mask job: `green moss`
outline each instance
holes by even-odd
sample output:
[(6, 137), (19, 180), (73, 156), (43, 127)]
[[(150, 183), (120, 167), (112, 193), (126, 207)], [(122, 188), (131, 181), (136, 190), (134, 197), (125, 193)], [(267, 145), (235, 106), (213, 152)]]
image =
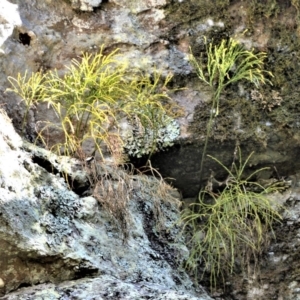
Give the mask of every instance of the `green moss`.
[(300, 90), (299, 82), (300, 74), (299, 62), (300, 54), (300, 43), (298, 31), (299, 31), (299, 26), (295, 23), (295, 28), (289, 28), (282, 24), (274, 25), (271, 31), (271, 38), (269, 44), (269, 59), (268, 66), (275, 76), (273, 81), (274, 88), (281, 92), (279, 93), (283, 99), (281, 107), (277, 109), (269, 114), (270, 119), (275, 123), (277, 128), (284, 128), (290, 131), (298, 130), (299, 124), (300, 104), (299, 106)]
[[(239, 97), (237, 86), (228, 87), (220, 102), (220, 113), (214, 122), (213, 129), (209, 137), (214, 140), (237, 140), (244, 141), (250, 138), (260, 144), (267, 146), (264, 138), (277, 132), (292, 135), (298, 131), (300, 126), (300, 86), (299, 82), (300, 74), (300, 34), (299, 1), (293, 0), (282, 1), (278, 0), (253, 0), (251, 1), (220, 1), (191, 1), (184, 5), (177, 3), (168, 12), (167, 16), (178, 24), (180, 28), (191, 27), (189, 39), (193, 52), (196, 56), (205, 55), (205, 44), (199, 35), (204, 34), (203, 30), (197, 30), (200, 21), (209, 18), (215, 21), (224, 21), (224, 27), (212, 27), (205, 32), (208, 42), (212, 41), (217, 44), (221, 40), (235, 35), (233, 29), (243, 24), (248, 31), (244, 37), (255, 44), (261, 46), (260, 51), (266, 51), (265, 69), (273, 73), (274, 78), (270, 78), (274, 86), (266, 86), (258, 91), (263, 94), (264, 100), (267, 104), (267, 108), (261, 103), (251, 100), (251, 86), (243, 83), (244, 95)], [(206, 135), (206, 125), (209, 120), (211, 105), (206, 103), (201, 103), (196, 109), (193, 122), (191, 123), (190, 130), (196, 139), (203, 139)], [(273, 93), (276, 92), (282, 99), (280, 105), (274, 104)], [(265, 35), (265, 43), (260, 42), (261, 35)], [(241, 126), (237, 126), (237, 115), (241, 121)], [(238, 12), (242, 7), (243, 13)], [(197, 13), (193, 14), (193, 8)], [(203, 91), (203, 85), (199, 88)]]
[(272, 16), (277, 16), (280, 11), (280, 8), (278, 2), (277, 4), (277, 0), (263, 0), (265, 1), (257, 0), (252, 0), (250, 3), (250, 11), (249, 15), (254, 17), (255, 16), (263, 16), (267, 18), (274, 17)]
[[(231, 92), (227, 92), (223, 97), (227, 99), (221, 99), (219, 114), (215, 119), (209, 138), (213, 141), (238, 140), (242, 142), (250, 138), (258, 139), (260, 144), (263, 142), (263, 138), (257, 137), (256, 133), (258, 125), (264, 133), (271, 129), (262, 123), (261, 122), (265, 113), (256, 107), (257, 106), (244, 97), (238, 97)], [(190, 126), (190, 128), (193, 133), (195, 139), (206, 136), (206, 125), (209, 120), (209, 116), (211, 107), (210, 103), (205, 103), (198, 106), (195, 111), (194, 119)]]
[[(173, 38), (175, 41), (182, 31), (188, 32), (189, 38), (193, 46), (193, 50), (197, 50), (195, 48), (199, 42), (199, 33), (201, 30), (198, 23), (202, 21), (204, 26), (207, 19), (210, 18), (214, 21), (218, 22), (221, 21), (227, 24), (231, 24), (226, 19), (231, 17), (227, 13), (231, 0), (189, 0), (191, 1), (178, 2), (172, 3), (165, 7), (165, 13), (167, 22), (173, 26), (168, 33), (168, 39), (172, 40)], [(212, 26), (207, 36), (209, 40), (211, 38), (210, 34), (215, 34), (215, 38), (221, 39), (225, 37), (221, 32), (227, 32), (226, 36), (231, 29), (226, 27)]]
[(220, 15), (225, 13), (225, 10), (229, 7), (230, 0), (190, 0), (183, 3), (178, 2), (172, 3), (166, 7), (166, 16), (168, 20), (172, 20), (175, 24), (178, 23), (182, 24), (183, 23), (189, 22), (193, 20), (218, 14)]

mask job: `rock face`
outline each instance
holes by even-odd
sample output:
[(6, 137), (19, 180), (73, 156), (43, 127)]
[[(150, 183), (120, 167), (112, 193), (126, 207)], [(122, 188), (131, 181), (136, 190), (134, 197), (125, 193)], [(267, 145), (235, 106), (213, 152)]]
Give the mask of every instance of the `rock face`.
[[(285, 205), (282, 223), (276, 225), (275, 230), (276, 240), (273, 240), (264, 255), (259, 264), (259, 268), (253, 266), (249, 274), (237, 274), (227, 282), (227, 290), (220, 298), (225, 298), (229, 296), (232, 299), (285, 299), (294, 300), (299, 299), (299, 287), (298, 283), (299, 275), (299, 257), (298, 252), (299, 242), (298, 238), (299, 234), (299, 202), (300, 198), (299, 189), (299, 174), (293, 178), (294, 184), (292, 188), (282, 194), (273, 195), (273, 199)], [(257, 268), (256, 273), (253, 269)]]
[[(175, 147), (152, 157), (152, 162), (164, 176), (174, 178), (174, 183), (185, 197), (195, 197), (212, 172), (220, 181), (226, 177), (218, 165), (206, 160), (201, 175), (200, 166), (207, 130), (207, 123), (211, 113), (211, 91), (200, 82), (188, 61), (189, 46), (195, 55), (205, 55), (204, 37), (216, 44), (232, 35), (250, 49), (267, 52), (265, 68), (273, 73), (273, 86), (255, 87), (242, 82), (227, 89), (220, 98), (220, 112), (215, 122), (208, 144), (207, 153), (216, 157), (227, 166), (231, 164), (235, 147), (239, 143), (244, 157), (255, 150), (249, 172), (268, 165), (271, 169), (263, 174), (263, 179), (278, 178), (296, 174), (300, 168), (298, 156), (300, 143), (299, 130), (299, 66), (300, 48), (299, 3), (292, 1), (158, 0), (79, 0), (63, 1), (49, 0), (0, 0), (0, 102), (12, 119), (16, 129), (21, 130), (24, 114), (24, 103), (13, 94), (5, 91), (8, 86), (7, 75), (16, 77), (18, 73), (52, 70), (56, 68), (60, 74), (64, 74), (72, 59), (80, 56), (82, 51), (97, 52), (103, 44), (107, 54), (118, 47), (125, 60), (132, 66), (148, 72), (158, 69), (164, 74), (173, 73), (172, 87), (185, 89), (176, 91), (172, 98), (185, 109), (185, 115), (179, 119), (181, 127), (181, 138)], [(130, 211), (132, 231), (126, 246), (122, 244), (114, 225), (93, 197), (78, 196), (68, 189), (60, 175), (59, 164), (51, 158), (50, 169), (54, 166), (57, 176), (50, 174), (45, 168), (49, 161), (47, 154), (30, 150), (5, 122), (1, 128), (0, 160), (1, 214), (0, 240), (2, 246), (0, 291), (4, 294), (21, 287), (25, 288), (18, 294), (3, 297), (7, 299), (20, 299), (21, 295), (34, 299), (45, 291), (49, 297), (79, 297), (81, 287), (86, 287), (82, 299), (93, 298), (100, 280), (107, 288), (100, 296), (106, 299), (135, 299), (164, 297), (157, 291), (164, 290), (167, 299), (181, 299), (176, 289), (183, 290), (182, 299), (192, 299), (193, 289), (186, 275), (178, 276), (164, 250), (159, 250), (160, 258), (153, 252), (161, 248), (149, 214), (154, 205), (149, 196), (133, 194)], [(278, 242), (271, 245), (261, 283), (251, 286), (236, 278), (235, 290), (226, 295), (226, 299), (297, 299), (299, 286), (297, 257), (298, 213), (296, 208), (291, 221), (287, 214), (278, 232)], [(27, 138), (34, 140), (36, 123), (52, 117), (46, 105), (28, 112)], [(168, 241), (163, 246), (175, 252), (186, 251), (173, 246), (175, 231), (172, 238), (162, 235)], [(289, 211), (298, 206), (298, 192), (293, 190), (294, 200), (288, 200)], [(175, 211), (165, 208), (169, 221), (177, 219)], [(86, 188), (86, 182), (77, 178), (78, 191)], [(44, 283), (53, 283), (39, 287), (25, 287)], [(135, 268), (136, 256), (142, 264)], [(29, 152), (18, 151), (24, 146)], [(275, 280), (269, 281), (270, 273)], [(125, 287), (129, 294), (122, 293)]]
[(171, 291), (162, 287), (157, 286), (146, 283), (147, 284), (131, 283), (125, 282), (108, 275), (104, 275), (100, 278), (90, 279), (80, 279), (72, 282), (70, 281), (57, 285), (51, 284), (42, 284), (36, 287), (30, 288), (23, 288), (16, 292), (2, 298), (1, 299), (13, 300), (38, 299), (38, 297), (42, 297), (42, 299), (81, 299), (92, 300), (90, 299), (109, 300), (122, 299), (126, 300), (153, 299), (187, 300), (212, 299), (208, 297), (201, 297), (201, 298), (175, 291)]
[(77, 9), (83, 11), (93, 11), (93, 9), (99, 7), (102, 1), (103, 0), (95, 0), (83, 1), (73, 0), (71, 1), (72, 7), (73, 9)]
[[(196, 293), (188, 276), (182, 271), (177, 271), (181, 259), (187, 255), (187, 250), (178, 236), (180, 230), (174, 223), (178, 217), (175, 197), (177, 192), (171, 190), (172, 198), (166, 190), (165, 200), (159, 199), (155, 193), (159, 188), (159, 182), (154, 179), (141, 180), (137, 176), (131, 178), (133, 190), (128, 203), (128, 209), (120, 213), (127, 213), (127, 219), (130, 229), (125, 240), (120, 227), (108, 211), (104, 209), (96, 199), (90, 196), (80, 197), (70, 190), (62, 177), (49, 173), (37, 158), (37, 151), (25, 152), (21, 147), (26, 147), (19, 136), (15, 132), (7, 116), (1, 110), (0, 119), (0, 151), (1, 155), (0, 170), (0, 237), (1, 251), (0, 260), (1, 277), (0, 294), (5, 294), (22, 287), (18, 292), (9, 294), (0, 299), (36, 299), (40, 297), (47, 299), (193, 299), (211, 299), (204, 292)], [(157, 204), (160, 208), (159, 219), (154, 211)], [(41, 283), (54, 283), (39, 286)]]
[[(199, 166), (207, 133), (206, 126), (210, 115), (211, 91), (200, 82), (188, 61), (189, 47), (197, 54), (205, 54), (204, 37), (217, 43), (223, 38), (233, 36), (241, 42), (249, 49), (256, 47), (258, 51), (268, 50), (265, 68), (276, 76), (272, 79), (273, 85), (256, 88), (242, 82), (227, 89), (221, 97), (219, 116), (214, 120), (215, 125), (209, 140), (208, 151), (210, 155), (215, 156), (227, 165), (231, 163), (235, 144), (240, 143), (246, 157), (252, 150), (256, 152), (253, 165), (275, 167), (282, 176), (291, 175), (299, 169), (297, 162), (297, 150), (299, 146), (299, 127), (297, 99), (298, 95), (297, 70), (293, 68), (297, 63), (299, 31), (290, 28), (297, 28), (297, 5), (292, 1), (278, 1), (273, 6), (268, 3), (260, 5), (241, 1), (231, 4), (227, 1), (217, 1), (217, 5), (210, 1), (203, 0), (199, 1), (190, 0), (182, 1), (160, 0), (146, 1), (100, 0), (86, 1), (77, 0), (61, 1), (59, 5), (55, 1), (11, 1), (3, 0), (1, 4), (4, 12), (0, 19), (1, 39), (0, 83), (1, 83), (0, 99), (16, 127), (20, 129), (24, 114), (24, 105), (14, 94), (4, 92), (8, 85), (7, 76), (17, 76), (18, 72), (46, 71), (56, 69), (62, 75), (73, 58), (80, 56), (82, 52), (97, 52), (103, 44), (107, 53), (119, 47), (124, 59), (132, 66), (150, 73), (157, 68), (164, 74), (174, 74), (172, 85), (176, 88), (184, 88), (173, 95), (174, 100), (185, 109), (185, 115), (178, 120), (181, 126), (181, 138), (178, 142), (178, 146), (166, 154), (153, 159), (154, 166), (159, 167), (164, 176), (174, 178), (174, 185), (181, 189), (184, 197), (193, 197), (211, 174), (210, 168), (221, 178), (225, 175), (209, 161), (204, 163), (203, 174), (199, 175)], [(38, 122), (53, 118), (46, 105), (28, 112), (27, 136), (33, 140)], [(272, 17), (273, 23), (263, 18)], [(269, 177), (276, 176), (270, 171)], [(253, 23), (255, 17), (257, 22)]]

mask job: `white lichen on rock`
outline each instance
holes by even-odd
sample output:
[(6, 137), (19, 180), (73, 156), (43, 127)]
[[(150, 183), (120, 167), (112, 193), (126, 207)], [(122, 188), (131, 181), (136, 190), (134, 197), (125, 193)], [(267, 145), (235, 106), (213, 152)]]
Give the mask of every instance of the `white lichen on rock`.
[(124, 148), (126, 153), (131, 156), (140, 157), (148, 155), (174, 145), (174, 141), (179, 137), (180, 133), (180, 128), (178, 122), (169, 116), (165, 115), (159, 124), (154, 127), (152, 126), (144, 126), (139, 124), (138, 120), (135, 120), (131, 131), (128, 132), (126, 137), (125, 144)]
[(78, 9), (82, 11), (93, 11), (94, 8), (99, 7), (102, 2), (102, 0), (71, 0), (73, 10), (74, 9)]
[[(18, 7), (18, 6), (19, 5), (11, 3), (6, 0), (2, 0), (0, 4), (0, 48), (4, 43), (11, 35), (15, 26), (21, 26), (22, 22), (19, 12)], [(0, 51), (4, 54), (4, 50)]]

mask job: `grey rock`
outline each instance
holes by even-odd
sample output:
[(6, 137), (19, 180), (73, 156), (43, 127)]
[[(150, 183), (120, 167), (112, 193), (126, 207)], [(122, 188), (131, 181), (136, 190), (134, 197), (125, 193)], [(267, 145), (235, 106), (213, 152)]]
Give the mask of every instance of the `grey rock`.
[[(203, 47), (203, 36), (212, 31), (226, 33), (226, 24), (209, 16), (199, 17), (195, 14), (205, 1), (183, 0), (151, 0), (147, 1), (129, 0), (85, 0), (58, 1), (0, 0), (0, 103), (7, 111), (17, 129), (21, 130), (25, 108), (24, 102), (13, 94), (5, 91), (8, 86), (7, 75), (16, 77), (18, 73), (41, 71), (56, 68), (60, 74), (64, 74), (72, 59), (80, 56), (82, 51), (95, 52), (103, 45), (109, 50), (118, 48), (130, 65), (150, 73), (157, 68), (164, 74), (173, 73), (175, 85), (188, 88), (175, 93), (174, 99), (186, 109), (185, 116), (179, 119), (182, 141), (170, 151), (153, 157), (152, 163), (159, 168), (163, 176), (174, 178), (174, 182), (186, 197), (194, 197), (210, 175), (212, 169), (220, 178), (227, 176), (216, 165), (206, 160), (201, 183), (199, 171), (204, 139), (203, 131), (197, 132), (195, 128), (206, 128), (202, 115), (195, 112), (200, 103), (200, 112), (211, 99), (211, 91), (207, 91), (199, 82), (188, 60), (189, 47)], [(59, 173), (66, 167), (68, 173), (82, 188), (86, 188), (86, 176), (80, 167), (69, 161), (64, 163), (40, 149), (23, 144), (21, 139), (6, 122), (4, 118), (0, 117), (0, 252), (0, 290), (2, 294), (15, 290), (19, 286), (67, 280), (66, 284), (75, 285), (71, 280), (85, 274), (96, 276), (95, 283), (101, 277), (108, 286), (112, 275), (116, 280), (116, 285), (136, 289), (133, 281), (139, 278), (138, 272), (142, 272), (142, 282), (150, 281), (154, 290), (154, 282), (160, 288), (163, 284), (168, 291), (186, 286), (184, 290), (193, 292), (189, 279), (180, 279), (183, 284), (176, 285), (170, 274), (175, 272), (169, 262), (161, 259), (168, 255), (152, 249), (153, 244), (144, 230), (144, 224), (151, 221), (152, 201), (150, 196), (137, 189), (132, 197), (134, 205), (129, 209), (133, 224), (128, 246), (123, 245), (116, 225), (93, 197), (80, 197), (69, 190), (63, 179), (55, 176), (33, 161), (37, 158), (50, 163)], [(285, 112), (294, 120), (281, 125), (281, 129), (277, 130), (275, 123), (265, 120), (253, 129), (243, 119), (239, 112), (226, 112), (226, 118), (234, 121), (233, 140), (213, 140), (208, 146), (208, 153), (216, 157), (226, 165), (231, 165), (236, 140), (242, 132), (250, 137), (241, 141), (244, 156), (255, 150), (253, 167), (271, 166), (283, 176), (297, 173), (300, 167), (299, 158), (299, 122), (295, 105)], [(285, 216), (283, 226), (276, 229), (279, 235), (276, 243), (271, 245), (269, 250), (270, 256), (261, 286), (247, 287), (245, 299), (281, 297), (285, 299), (298, 299), (299, 286), (298, 257), (299, 242), (298, 223), (299, 216), (298, 191), (289, 201), (291, 216)], [(268, 25), (255, 29), (256, 41), (242, 34), (246, 28), (247, 5), (245, 1), (233, 1), (234, 18), (240, 19), (239, 28), (230, 27), (249, 50), (254, 46), (264, 50), (275, 45), (274, 50), (285, 55), (294, 48), (282, 41), (270, 41)], [(36, 136), (35, 129), (38, 123), (46, 120), (55, 121), (55, 116), (45, 105), (30, 111), (26, 131), (26, 137), (34, 141)], [(47, 297), (62, 295), (67, 299), (67, 291), (58, 294), (54, 282)], [(52, 131), (48, 138), (50, 144), (62, 137), (58, 133)], [(246, 87), (240, 86), (240, 97), (246, 97), (249, 92)], [(38, 299), (44, 297), (31, 294), (28, 287), (27, 299)], [(138, 259), (142, 265), (136, 269), (131, 267)], [(178, 217), (175, 213), (166, 222), (171, 223)], [(292, 37), (297, 43), (297, 30), (293, 29)], [(151, 236), (157, 238), (151, 223), (150, 230)], [(181, 243), (176, 249), (187, 254)], [(276, 64), (275, 56), (269, 56), (270, 61)], [(173, 4), (177, 11), (168, 13)], [(159, 276), (147, 277), (152, 271)], [(226, 134), (232, 132), (232, 128), (226, 127)], [(147, 217), (138, 210), (142, 206)], [(293, 28), (293, 22), (284, 25)], [(234, 281), (240, 283), (241, 276)], [(267, 289), (274, 294), (266, 294)]]
[[(132, 181), (132, 192), (128, 194), (129, 199), (124, 211), (127, 217), (128, 235), (125, 241), (117, 221), (94, 197), (80, 197), (69, 188), (63, 177), (50, 173), (43, 167), (43, 163), (34, 163), (34, 157), (39, 154), (48, 158), (47, 162), (53, 162), (54, 166), (58, 165), (59, 158), (52, 154), (35, 146), (29, 147), (15, 132), (7, 116), (0, 110), (0, 175), (1, 180), (0, 195), (0, 264), (1, 274), (0, 291), (1, 299), (103, 299), (158, 299), (210, 299), (204, 292), (196, 293), (192, 283), (185, 272), (180, 269), (180, 263), (188, 253), (180, 233), (180, 229), (175, 223), (178, 218), (178, 192), (165, 190), (164, 200), (157, 193), (161, 183), (155, 178), (128, 176), (128, 182)], [(111, 178), (120, 178), (116, 169), (100, 166), (98, 172), (114, 171)], [(32, 286), (10, 294), (24, 284)], [(111, 199), (111, 201), (122, 201), (122, 199)], [(46, 285), (39, 285), (48, 282), (54, 283)], [(158, 204), (161, 210), (155, 210)], [(178, 257), (178, 253), (185, 254)]]
[(24, 288), (7, 296), (0, 298), (4, 300), (29, 300), (45, 299), (54, 300), (58, 299), (63, 300), (75, 299), (90, 300), (94, 299), (101, 300), (114, 300), (118, 299), (127, 300), (140, 300), (144, 299), (167, 300), (208, 300), (212, 298), (205, 296), (197, 297), (184, 293), (167, 289), (164, 285), (152, 285), (147, 282), (141, 282), (131, 283), (125, 282), (108, 275), (103, 275), (98, 278), (92, 279), (82, 279), (75, 281), (66, 282), (58, 285), (50, 284), (43, 284), (36, 287)]
[(82, 11), (93, 11), (93, 9), (99, 7), (99, 6), (102, 2), (102, 0), (71, 0), (72, 8), (81, 10)]

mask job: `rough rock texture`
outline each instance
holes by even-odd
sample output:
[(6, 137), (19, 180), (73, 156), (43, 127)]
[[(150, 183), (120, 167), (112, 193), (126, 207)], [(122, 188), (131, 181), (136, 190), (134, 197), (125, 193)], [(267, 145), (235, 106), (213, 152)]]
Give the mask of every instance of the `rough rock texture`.
[[(83, 51), (98, 52), (101, 46), (105, 44), (107, 52), (119, 47), (121, 52), (132, 67), (136, 67), (149, 71), (156, 69), (162, 70), (164, 74), (170, 73), (179, 74), (187, 74), (191, 69), (185, 59), (187, 54), (180, 51), (175, 47), (169, 47), (169, 42), (163, 38), (165, 30), (160, 24), (165, 18), (165, 14), (162, 8), (168, 1), (109, 1), (101, 4), (99, 8), (90, 13), (84, 13), (73, 10), (71, 5), (62, 1), (59, 6), (53, 1), (14, 1), (18, 4), (12, 4), (6, 0), (2, 2), (11, 10), (11, 16), (3, 14), (1, 41), (2, 58), (0, 64), (0, 72), (4, 75), (0, 80), (2, 88), (1, 102), (5, 102), (7, 111), (11, 113), (15, 125), (20, 126), (23, 113), (23, 104), (17, 109), (15, 96), (9, 93), (3, 94), (8, 85), (6, 76), (16, 76), (18, 72), (46, 70), (55, 68), (63, 74), (66, 70), (65, 66), (70, 64), (72, 58), (77, 58)], [(44, 109), (34, 110), (31, 122), (35, 124), (42, 119), (50, 112)], [(87, 3), (93, 1), (73, 1), (80, 3)]]
[(122, 281), (110, 275), (104, 275), (99, 278), (91, 279), (81, 279), (74, 281), (69, 281), (58, 285), (50, 284), (43, 284), (30, 288), (24, 288), (7, 296), (0, 298), (4, 300), (16, 300), (39, 299), (49, 299), (53, 300), (58, 299), (79, 299), (90, 300), (94, 299), (101, 300), (114, 300), (118, 299), (127, 300), (153, 299), (162, 300), (187, 300), (212, 299), (208, 297), (197, 297), (178, 291), (170, 290), (162, 286), (157, 286), (147, 282), (145, 283), (131, 283)]
[(300, 202), (299, 183), (299, 175), (292, 177), (293, 187), (282, 194), (273, 195), (273, 201), (276, 201), (284, 205), (285, 209), (283, 213), (283, 219), (281, 224), (277, 224), (275, 230), (276, 240), (273, 240), (260, 262), (259, 267), (254, 273), (254, 267), (253, 265), (249, 274), (237, 274), (227, 282), (226, 292), (220, 292), (215, 299), (248, 299), (265, 300), (263, 299), (295, 300), (299, 299), (299, 246), (299, 218), (300, 214), (299, 207)]
[[(213, 170), (220, 178), (224, 175), (217, 166), (208, 161), (204, 164), (204, 172), (200, 177), (199, 168), (210, 110), (211, 92), (200, 83), (188, 61), (189, 47), (193, 48), (194, 54), (205, 51), (203, 35), (217, 42), (222, 38), (233, 36), (243, 42), (247, 48), (255, 47), (260, 51), (269, 49), (265, 67), (276, 75), (273, 79), (273, 87), (267, 86), (257, 92), (261, 94), (260, 101), (250, 98), (254, 87), (241, 83), (227, 90), (221, 98), (220, 109), (208, 147), (209, 154), (216, 156), (227, 165), (231, 162), (234, 147), (237, 141), (242, 145), (245, 157), (255, 149), (255, 165), (259, 167), (264, 166), (275, 166), (282, 176), (291, 175), (299, 169), (296, 158), (300, 140), (297, 102), (298, 96), (296, 70), (292, 68), (297, 64), (298, 38), (297, 21), (297, 4), (293, 1), (275, 1), (274, 6), (268, 2), (263, 4), (225, 1), (188, 0), (182, 1), (160, 0), (142, 1), (108, 0), (110, 1), (89, 0), (60, 1), (58, 6), (56, 1), (2, 0), (1, 5), (3, 13), (0, 19), (1, 60), (0, 65), (0, 101), (13, 119), (14, 125), (20, 129), (24, 114), (24, 105), (14, 94), (4, 92), (8, 85), (7, 76), (16, 76), (18, 72), (56, 69), (63, 74), (73, 58), (78, 57), (82, 51), (95, 52), (104, 44), (108, 53), (117, 47), (132, 67), (137, 67), (148, 72), (158, 68), (165, 74), (170, 73), (174, 74), (173, 87), (186, 89), (174, 93), (174, 99), (185, 108), (185, 115), (179, 119), (181, 127), (181, 139), (176, 147), (165, 155), (153, 159), (154, 166), (159, 167), (164, 176), (174, 178), (174, 184), (181, 189), (185, 198), (195, 196)], [(28, 138), (33, 140), (38, 121), (55, 118), (46, 105), (29, 112), (27, 131)], [(272, 17), (273, 22), (267, 22), (266, 17)], [(280, 106), (275, 104), (278, 99), (282, 99)], [(270, 171), (269, 178), (275, 175)]]
[[(78, 57), (82, 51), (97, 52), (104, 43), (107, 52), (119, 48), (130, 65), (150, 72), (157, 67), (165, 74), (171, 72), (174, 76), (172, 86), (185, 89), (174, 93), (174, 99), (186, 109), (185, 116), (180, 119), (182, 140), (168, 152), (152, 157), (153, 165), (158, 166), (163, 175), (174, 178), (174, 182), (186, 198), (195, 196), (212, 171), (221, 181), (226, 176), (217, 165), (208, 160), (205, 163), (201, 183), (199, 171), (210, 108), (211, 92), (200, 83), (187, 59), (190, 45), (196, 55), (205, 52), (203, 35), (217, 43), (223, 38), (233, 36), (243, 42), (245, 47), (267, 52), (266, 68), (275, 75), (272, 79), (273, 86), (265, 86), (257, 91), (260, 96), (255, 99), (251, 96), (253, 87), (243, 83), (231, 87), (221, 97), (219, 117), (215, 119), (213, 133), (209, 141), (207, 152), (216, 157), (226, 165), (230, 165), (235, 145), (239, 141), (245, 158), (253, 149), (256, 153), (251, 162), (251, 170), (265, 166), (271, 167), (270, 171), (264, 172), (263, 179), (278, 178), (298, 173), (300, 167), (298, 158), (300, 142), (299, 69), (300, 46), (299, 3), (293, 0), (260, 1), (160, 0), (139, 1), (135, 0), (82, 0), (62, 1), (52, 0), (0, 0), (0, 102), (12, 118), (15, 126), (20, 130), (24, 114), (24, 104), (14, 94), (4, 92), (8, 86), (7, 76), (16, 76), (18, 72), (57, 69), (60, 74), (64, 73), (72, 58)], [(1, 200), (5, 202), (0, 232), (2, 244), (9, 249), (3, 257), (3, 292), (22, 286), (41, 282), (67, 280), (80, 277), (83, 272), (92, 275), (102, 272), (109, 277), (106, 266), (91, 249), (90, 242), (80, 238), (84, 215), (80, 214), (81, 209), (101, 227), (97, 231), (89, 227), (95, 237), (100, 232), (107, 235), (112, 229), (100, 226), (106, 219), (101, 210), (99, 220), (91, 211), (95, 204), (91, 198), (84, 200), (66, 189), (64, 182), (32, 163), (29, 155), (17, 151), (21, 145), (20, 139), (7, 131), (8, 126), (3, 133), (1, 164), (5, 170), (1, 178), (3, 193)], [(290, 221), (288, 215), (278, 231), (278, 243), (270, 245), (270, 257), (266, 258), (265, 272), (261, 281), (262, 285), (243, 285), (240, 277), (235, 279), (237, 289), (223, 298), (231, 299), (299, 299), (298, 256), (298, 209), (295, 209)], [(29, 112), (28, 137), (33, 139), (36, 124), (41, 120), (53, 118), (46, 106)], [(23, 219), (28, 219), (35, 227), (24, 228), (24, 234), (30, 238), (44, 232), (44, 240), (19, 237)], [(70, 227), (74, 229), (79, 254), (73, 251), (75, 246), (70, 241)], [(290, 203), (293, 208), (298, 206), (298, 192)], [(27, 183), (15, 185), (15, 176), (19, 176)], [(38, 160), (31, 150), (32, 157), (43, 166), (45, 159)], [(5, 241), (13, 236), (15, 244), (9, 244)], [(69, 252), (68, 263), (62, 255)], [(127, 267), (125, 280), (131, 276)], [(122, 279), (117, 275), (116, 284)], [(57, 223), (59, 235), (55, 235)], [(106, 276), (102, 282), (109, 282)], [(168, 288), (176, 286), (171, 282)], [(132, 278), (139, 277), (133, 272)], [(159, 284), (164, 284), (161, 278)]]
[(72, 7), (73, 9), (77, 9), (83, 11), (93, 11), (93, 9), (99, 7), (100, 3), (101, 5), (102, 0), (71, 0)]
[[(183, 257), (187, 256), (187, 250), (181, 239), (177, 239), (180, 229), (173, 225), (178, 217), (175, 203), (157, 198), (151, 189), (158, 190), (158, 181), (153, 179), (146, 180), (147, 186), (141, 183), (135, 186), (129, 204), (128, 222), (130, 223), (130, 230), (126, 242), (122, 237), (120, 228), (107, 211), (92, 196), (80, 197), (68, 188), (64, 178), (50, 173), (45, 169), (46, 165), (37, 160), (37, 152), (28, 153), (22, 150), (23, 142), (15, 132), (8, 118), (1, 111), (0, 118), (0, 243), (0, 276), (1, 280), (0, 291), (2, 295), (22, 287), (50, 282), (54, 283), (38, 287), (24, 288), (21, 292), (0, 299), (37, 299), (41, 297), (47, 299), (210, 299), (204, 292), (196, 293), (188, 276), (182, 271), (176, 271)], [(159, 219), (163, 225), (159, 231), (155, 219), (155, 205), (161, 201), (160, 207), (164, 217)], [(86, 278), (81, 280), (69, 281), (81, 278)], [(48, 161), (52, 161), (50, 153)]]

